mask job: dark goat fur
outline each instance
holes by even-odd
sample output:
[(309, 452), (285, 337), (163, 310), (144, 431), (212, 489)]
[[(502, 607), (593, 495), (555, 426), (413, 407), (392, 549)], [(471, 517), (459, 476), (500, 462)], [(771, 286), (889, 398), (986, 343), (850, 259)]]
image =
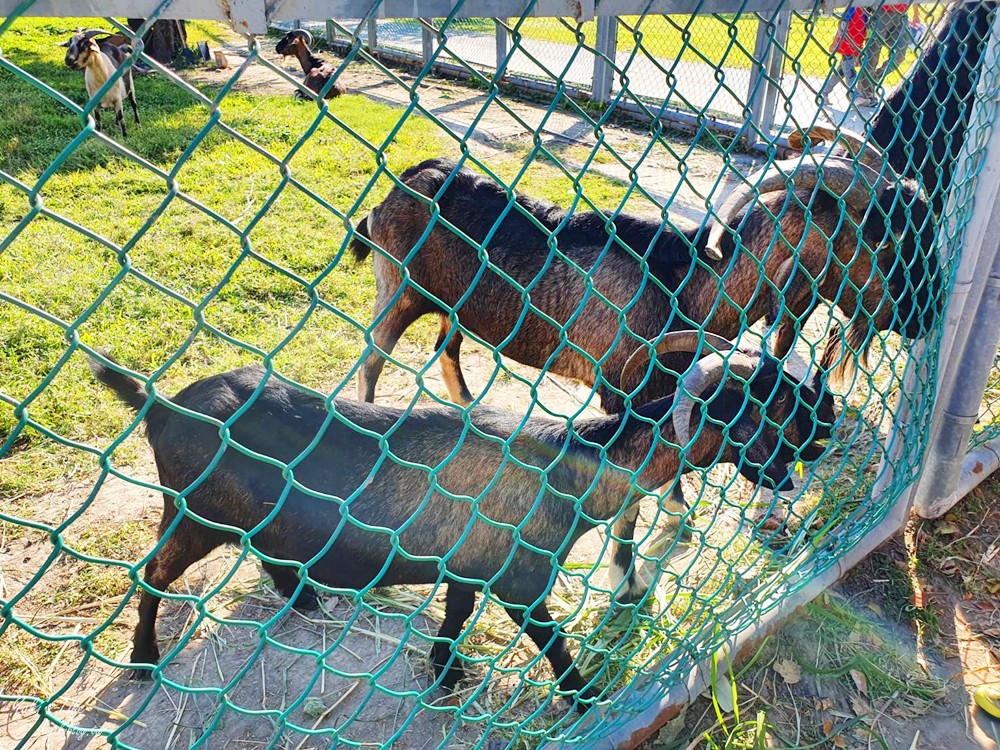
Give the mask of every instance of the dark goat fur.
[[(173, 495), (165, 492), (160, 547), (146, 566), (144, 580), (153, 592), (162, 591), (219, 544), (238, 543), (239, 533), (219, 531), (197, 523), (196, 517), (246, 530), (268, 521), (250, 540), (256, 550), (280, 562), (263, 562), (280, 592), (301, 607), (315, 604), (315, 593), (303, 576), (330, 587), (354, 589), (403, 584), (447, 584), (446, 615), (430, 657), (441, 685), (451, 690), (462, 675), (455, 644), (475, 606), (476, 580), (490, 581), (489, 591), (546, 655), (562, 688), (586, 701), (597, 695), (578, 671), (544, 603), (558, 569), (576, 540), (598, 522), (615, 516), (640, 496), (631, 478), (638, 470), (638, 487), (654, 488), (676, 477), (680, 460), (671, 418), (672, 398), (658, 400), (631, 413), (579, 420), (573, 425), (482, 407), (467, 412), (450, 407), (404, 410), (347, 400), (335, 400), (332, 421), (325, 400), (271, 377), (262, 388), (263, 369), (251, 367), (206, 378), (185, 388), (170, 401), (187, 409), (225, 422), (250, 399), (253, 403), (230, 427), (231, 439), (255, 452), (294, 466), (294, 481), (321, 496), (287, 488), (280, 469), (229, 447), (204, 481), (194, 484), (222, 447), (217, 426), (174, 410), (158, 399), (144, 414), (162, 485), (185, 495), (187, 512), (179, 521)], [(714, 387), (703, 428), (684, 453), (684, 460), (700, 466), (733, 461), (751, 481), (788, 485), (787, 462), (822, 450), (814, 442), (829, 437), (829, 425), (815, 422), (817, 411), (829, 424), (834, 420), (832, 398), (818, 396), (822, 384), (799, 385), (782, 376), (774, 359), (765, 356), (750, 376), (753, 397), (767, 405), (767, 418), (783, 428), (765, 427), (760, 408), (746, 398), (738, 378)], [(134, 639), (133, 664), (156, 664), (159, 659), (155, 623), (160, 597), (143, 589)], [(140, 382), (94, 360), (89, 361), (97, 379), (135, 410), (143, 410), (148, 400)], [(385, 437), (390, 451), (402, 460), (437, 469), (435, 486), (426, 472), (382, 458), (378, 441), (351, 428), (351, 424)], [(399, 545), (415, 559), (396, 553), (389, 533), (399, 530)], [(329, 550), (305, 571), (298, 564), (317, 555), (330, 542)], [(477, 500), (457, 502), (434, 488)], [(369, 531), (351, 522), (351, 518), (381, 530)], [(504, 444), (522, 465), (506, 458)], [(703, 417), (695, 409), (692, 426)]]
[(997, 8), (995, 0), (955, 5), (938, 26), (934, 43), (928, 47), (912, 73), (892, 94), (879, 111), (873, 123), (871, 137), (883, 150), (890, 164), (899, 174), (919, 180), (928, 197), (933, 214), (940, 216), (952, 182), (954, 167), (963, 144), (982, 65), (983, 57)]
[[(297, 57), (305, 77), (304, 85), (309, 89), (317, 94), (321, 93), (336, 71), (336, 65), (316, 56), (307, 42), (306, 38), (300, 30), (293, 30), (284, 36), (276, 46), (276, 52), (284, 56), (292, 56)], [(345, 93), (344, 87), (334, 82), (323, 96), (327, 99), (332, 99)], [(296, 89), (295, 94), (296, 98), (308, 98), (301, 90)]]
[[(624, 399), (616, 390), (623, 362), (642, 340), (655, 340), (663, 331), (696, 326), (728, 338), (771, 312), (774, 281), (794, 248), (800, 269), (786, 281), (789, 288), (803, 288), (785, 301), (789, 311), (800, 319), (818, 304), (810, 284), (802, 285), (798, 279), (817, 278), (819, 297), (837, 301), (852, 320), (853, 338), (867, 341), (869, 328), (899, 330), (910, 338), (921, 335), (934, 315), (930, 280), (938, 275), (936, 253), (922, 254), (896, 211), (890, 228), (876, 209), (862, 227), (865, 242), (859, 254), (857, 230), (848, 229), (834, 198), (824, 193), (796, 197), (812, 206), (812, 228), (806, 237), (803, 210), (784, 193), (767, 194), (760, 204), (780, 217), (782, 240), (776, 239), (774, 223), (767, 212), (756, 208), (740, 230), (744, 249), (735, 259), (732, 237), (723, 242), (724, 261), (691, 260), (706, 238), (701, 230), (661, 231), (661, 221), (623, 215), (614, 218), (615, 234), (644, 259), (650, 271), (648, 280), (638, 259), (608, 237), (605, 214), (576, 214), (567, 220), (564, 210), (520, 195), (516, 204), (550, 232), (566, 221), (556, 235), (559, 251), (588, 273), (593, 286), (608, 302), (588, 290), (585, 275), (554, 254), (549, 264), (548, 237), (516, 208), (511, 208), (486, 246), (490, 265), (484, 270), (477, 249), (438, 222), (415, 252), (430, 219), (429, 205), (397, 186), (359, 225), (356, 232), (385, 250), (375, 253), (376, 317), (393, 305), (371, 332), (376, 346), (389, 354), (405, 329), (425, 313), (441, 316), (441, 367), (452, 398), (460, 402), (472, 400), (458, 365), (462, 334), (451, 326), (445, 310), (420, 291), (425, 290), (447, 306), (455, 306), (473, 285), (475, 289), (455, 312), (463, 328), (495, 347), (516, 332), (499, 352), (507, 358), (596, 385), (605, 411), (623, 410)], [(480, 244), (509, 204), (503, 187), (463, 167), (441, 192), (456, 163), (434, 158), (404, 171), (400, 181), (417, 194), (437, 199), (442, 217)], [(375, 351), (367, 357), (359, 375), (359, 399), (371, 401), (385, 360)], [(886, 190), (883, 205), (909, 204), (916, 216), (924, 209), (916, 187), (910, 182)], [(659, 372), (635, 402), (651, 400), (673, 391), (673, 379)], [(531, 309), (519, 323), (524, 306), (520, 291), (493, 269), (499, 269), (530, 290)], [(582, 308), (566, 335), (573, 346), (564, 346), (560, 330), (537, 313), (542, 312), (564, 326)], [(410, 280), (398, 300), (392, 302), (402, 282), (397, 265), (413, 252), (406, 265)], [(791, 348), (795, 326), (784, 327), (777, 348), (779, 355)], [(369, 244), (355, 236), (351, 248), (359, 260), (370, 254)], [(894, 243), (893, 231), (901, 232), (900, 255), (880, 250)], [(618, 338), (624, 319), (629, 332)], [(601, 363), (599, 373), (590, 358)]]

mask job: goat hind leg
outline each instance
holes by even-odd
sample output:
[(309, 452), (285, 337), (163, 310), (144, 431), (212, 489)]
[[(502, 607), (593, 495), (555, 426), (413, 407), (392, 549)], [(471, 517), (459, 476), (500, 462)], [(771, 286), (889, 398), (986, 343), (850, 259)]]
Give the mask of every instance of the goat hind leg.
[[(388, 299), (382, 304), (376, 303), (376, 319), (385, 314), (372, 330), (372, 340), (376, 349), (366, 356), (358, 375), (358, 401), (373, 402), (377, 383), (386, 362), (385, 356), (391, 355), (392, 351), (399, 339), (408, 327), (427, 311), (414, 298), (415, 292), (404, 293), (393, 305), (390, 300), (395, 290), (391, 290), (385, 295)], [(388, 303), (392, 306), (386, 310)]]
[[(138, 609), (139, 615), (133, 638), (133, 648), (130, 660), (133, 664), (158, 664), (160, 657), (156, 634), (156, 620), (161, 596), (153, 591), (163, 592), (193, 564), (224, 542), (223, 538), (218, 537), (210, 530), (184, 518), (165, 541), (161, 537), (161, 546), (145, 567), (144, 582), (149, 588), (142, 588)], [(146, 669), (134, 669), (130, 675), (132, 679), (148, 679), (149, 675)], [(161, 535), (169, 525), (169, 517), (165, 517), (161, 524)]]
[(296, 594), (300, 580), (292, 568), (285, 566), (262, 562), (262, 567), (271, 577), (278, 592), (289, 600), (292, 607), (300, 611), (316, 610), (319, 605), (318, 597), (315, 588), (308, 583), (304, 584), (301, 590)]
[(450, 693), (464, 673), (456, 642), (465, 623), (472, 614), (475, 606), (475, 589), (450, 582), (446, 598), (445, 617), (437, 635), (438, 640), (433, 645), (430, 658), (436, 677), (441, 680), (441, 687)]
[[(473, 397), (466, 384), (460, 365), (460, 353), (463, 337), (459, 330), (452, 331), (453, 327), (447, 315), (440, 315), (440, 331), (435, 347), (438, 351), (448, 341), (447, 345), (439, 358), (442, 375), (452, 401), (459, 404), (468, 405), (473, 401)], [(452, 332), (450, 340), (448, 338), (448, 332)]]
[(127, 91), (127, 95), (130, 106), (134, 116), (135, 125), (140, 125), (140, 120), (134, 88), (133, 80), (130, 75), (128, 80)]

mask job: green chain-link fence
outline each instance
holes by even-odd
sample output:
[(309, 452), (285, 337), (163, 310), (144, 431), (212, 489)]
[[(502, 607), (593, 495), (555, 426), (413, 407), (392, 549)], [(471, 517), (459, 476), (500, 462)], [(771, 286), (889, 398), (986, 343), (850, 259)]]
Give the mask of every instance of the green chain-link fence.
[[(763, 161), (695, 116), (692, 133), (667, 130), (650, 96), (631, 94), (627, 62), (604, 55), (615, 81), (606, 107), (573, 98), (565, 76), (573, 59), (545, 68), (550, 92), (525, 102), (466, 66), (477, 88), (453, 87), (431, 76), (461, 8), (434, 22), (429, 59), (413, 72), (390, 67), (360, 43), (365, 18), (329, 69), (346, 94), (323, 102), (293, 100), (299, 69), (274, 53), (275, 37), (244, 40), (219, 23), (190, 22), (187, 41), (225, 50), (230, 66), (170, 70), (144, 54), (142, 39), (168, 4), (133, 33), (120, 20), (32, 18), (26, 1), (0, 23), (0, 78), (6, 100), (0, 120), (0, 553), (2, 557), (0, 683), (9, 737), (22, 747), (57, 737), (124, 747), (519, 746), (621, 742), (723, 645), (783, 608), (871, 534), (918, 475), (931, 413), (942, 314), (971, 213), (993, 111), (973, 100), (980, 76), (992, 86), (999, 71), (979, 67), (993, 21), (993, 4), (927, 7), (943, 23), (894, 99), (879, 80), (880, 108), (840, 111), (822, 101), (803, 122), (790, 104), (776, 125), (787, 132), (832, 120), (870, 135), (886, 151), (885, 190), (865, 208), (813, 189), (777, 189), (763, 195), (723, 261), (710, 261), (693, 226), (732, 188), (778, 157), (772, 144)], [(836, 403), (835, 438), (817, 462), (789, 461), (797, 489), (779, 496), (747, 482), (730, 463), (688, 473), (681, 482), (690, 509), (646, 499), (637, 536), (640, 602), (615, 605), (609, 553), (624, 506), (581, 539), (557, 567), (552, 549), (539, 550), (553, 573), (546, 602), (601, 703), (582, 716), (556, 692), (552, 669), (485, 586), (454, 651), (467, 673), (450, 696), (438, 688), (427, 659), (443, 614), (449, 557), (434, 556), (441, 576), (435, 585), (385, 586), (374, 576), (349, 589), (325, 586), (335, 575), (306, 556), (284, 569), (320, 588), (321, 610), (295, 611), (256, 563), (276, 560), (250, 533), (206, 557), (164, 593), (159, 622), (160, 666), (144, 668), (152, 683), (126, 680), (144, 567), (178, 529), (156, 538), (163, 488), (138, 419), (89, 375), (83, 354), (105, 350), (146, 380), (147, 392), (167, 397), (199, 378), (255, 362), (316, 396), (335, 415), (330, 398), (352, 399), (361, 363), (380, 346), (378, 325), (414, 293), (454, 330), (440, 344), (425, 318), (393, 350), (375, 395), (404, 431), (437, 405), (466, 426), (459, 439), (492, 445), (484, 460), (461, 463), (447, 437), (427, 434), (430, 462), (396, 454), (388, 437), (375, 450), (382, 461), (409, 466), (439, 495), (496, 459), (515, 463), (522, 418), (550, 418), (581, 442), (596, 415), (612, 352), (587, 348), (598, 332), (575, 326), (587, 299), (609, 311), (616, 346), (657, 340), (663, 330), (695, 327), (767, 346), (770, 304), (748, 304), (747, 293), (768, 299), (780, 288), (774, 312), (795, 323), (796, 343), (785, 364), (800, 377), (830, 352), (826, 365), (858, 360), (842, 381), (826, 381)], [(502, 185), (506, 214), (535, 228), (548, 259), (582, 281), (551, 308), (542, 271), (526, 276), (509, 258), (512, 240), (480, 200), (465, 215), (440, 194), (414, 204), (435, 223), (393, 261), (389, 229), (365, 242), (359, 232), (411, 166), (444, 156)], [(91, 115), (120, 72), (88, 101), (83, 74), (65, 66), (63, 43), (79, 25), (122, 32), (153, 72), (135, 78), (141, 121), (123, 138), (106, 110), (100, 133)], [(797, 65), (832, 75), (828, 18), (800, 7), (795, 35), (775, 52)], [(447, 266), (428, 276), (419, 259), (444, 232), (479, 272), (455, 302), (442, 305)], [(513, 329), (497, 333), (470, 312), (483, 279), (506, 285), (519, 307)], [(582, 240), (566, 222), (531, 223), (515, 195), (550, 200), (573, 212), (608, 211)], [(683, 259), (669, 266), (649, 243), (628, 247), (623, 211), (643, 216), (666, 237), (687, 232)], [(437, 370), (459, 330), (468, 342), (463, 365), (475, 401), (471, 408), (451, 404)], [(207, 530), (219, 525), (198, 511), (195, 486), (167, 486), (166, 505)], [(285, 489), (237, 486), (232, 501), (257, 491), (273, 516), (293, 483), (299, 459), (278, 461)], [(610, 257), (627, 266), (638, 284), (622, 302), (601, 286), (598, 269)], [(513, 436), (491, 442), (472, 426), (485, 404), (513, 414)], [(540, 323), (557, 332), (538, 369), (529, 366), (543, 346), (512, 345), (514, 332)], [(324, 496), (341, 535), (374, 525), (350, 513), (350, 498)], [(527, 468), (544, 487), (570, 460), (561, 448)], [(475, 515), (497, 481), (490, 468), (479, 496), (448, 496)], [(222, 427), (220, 461), (241, 451), (237, 419)], [(632, 59), (657, 37), (625, 17)], [(509, 62), (534, 23), (527, 15), (510, 20)], [(729, 48), (754, 56), (737, 29), (751, 5), (730, 17)], [(566, 20), (578, 50), (601, 56), (583, 25)], [(714, 69), (716, 90), (745, 101), (724, 65)], [(660, 317), (643, 323), (638, 299), (647, 291), (661, 300)], [(364, 242), (381, 271), (349, 259), (350, 242)], [(756, 60), (757, 79), (792, 97), (764, 60)], [(588, 488), (561, 495), (582, 524)], [(582, 359), (591, 373), (567, 378), (559, 354)], [(330, 417), (359, 444), (370, 434), (348, 420)], [(398, 529), (381, 529), (396, 555), (408, 554)], [(750, 119), (736, 130), (767, 140), (771, 132)], [(376, 283), (399, 287), (377, 312)], [(580, 264), (576, 246), (596, 247), (596, 264)], [(714, 66), (686, 33), (684, 49)], [(795, 289), (818, 305), (793, 305)], [(894, 426), (893, 412), (905, 407), (910, 419)], [(306, 538), (309, 528), (290, 528), (282, 535)], [(950, 179), (963, 159), (961, 191)], [(647, 125), (615, 119), (644, 113)], [(677, 72), (660, 70), (669, 91)], [(826, 346), (844, 330), (846, 347)]]

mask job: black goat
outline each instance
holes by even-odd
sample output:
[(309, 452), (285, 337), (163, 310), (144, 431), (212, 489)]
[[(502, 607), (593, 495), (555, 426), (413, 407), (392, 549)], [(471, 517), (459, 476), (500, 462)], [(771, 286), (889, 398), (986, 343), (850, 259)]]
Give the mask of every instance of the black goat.
[[(311, 33), (303, 29), (289, 31), (276, 45), (276, 52), (283, 56), (294, 56), (298, 59), (305, 77), (304, 83), (306, 87), (317, 94), (321, 94), (336, 71), (336, 66), (315, 56), (312, 51), (313, 39)], [(344, 93), (343, 87), (334, 82), (323, 95), (325, 99), (332, 99)], [(302, 99), (308, 98), (301, 90), (296, 89), (295, 96)]]
[[(819, 372), (811, 384), (791, 382), (773, 359), (731, 350), (726, 357), (713, 353), (697, 362), (683, 381), (685, 396), (658, 400), (629, 413), (565, 423), (481, 407), (467, 413), (451, 407), (404, 410), (345, 400), (332, 403), (270, 377), (260, 368), (245, 368), (197, 381), (168, 401), (159, 398), (144, 415), (162, 484), (186, 497), (186, 511), (179, 520), (173, 493), (165, 493), (160, 547), (146, 566), (132, 656), (133, 664), (154, 664), (159, 660), (155, 624), (160, 592), (218, 545), (238, 542), (240, 530), (258, 529), (249, 539), (280, 592), (306, 607), (316, 599), (305, 577), (329, 587), (354, 589), (403, 584), (447, 584), (446, 613), (430, 657), (439, 681), (450, 690), (463, 674), (455, 646), (483, 585), (547, 657), (562, 688), (587, 702), (598, 694), (578, 672), (545, 602), (555, 575), (576, 540), (600, 521), (612, 518), (641, 496), (636, 487), (654, 488), (673, 480), (683, 463), (702, 467), (732, 461), (751, 482), (788, 486), (787, 461), (816, 454), (834, 419), (832, 398), (820, 396)], [(149, 402), (141, 382), (91, 359), (95, 376), (137, 411)], [(287, 481), (279, 466), (251, 457), (241, 449), (222, 446), (217, 425), (170, 409), (170, 403), (224, 423), (249, 403), (228, 428), (231, 441), (290, 468)], [(636, 388), (649, 368), (649, 348), (643, 346), (628, 362), (621, 377), (626, 388)], [(700, 351), (698, 332), (667, 333), (655, 351)], [(708, 343), (723, 352), (732, 345), (709, 334)], [(233, 528), (226, 532), (197, 523), (197, 517)], [(199, 481), (221, 449), (219, 463)], [(704, 416), (695, 399), (707, 401)], [(378, 444), (383, 435), (391, 456)]]
[[(104, 34), (110, 36), (113, 32), (91, 29), (76, 33), (72, 38), (59, 46), (68, 47), (65, 57), (65, 64), (71, 68), (84, 71), (84, 78), (88, 95), (91, 99), (123, 63), (132, 50), (128, 45), (114, 45), (105, 40), (96, 41), (93, 37)], [(123, 106), (123, 100), (127, 97), (137, 126), (140, 122), (131, 69), (125, 71), (119, 79), (102, 98), (100, 102), (93, 110), (96, 127), (101, 130), (100, 108), (114, 109), (117, 124), (121, 127), (123, 137), (127, 137)]]
[(974, 3), (955, 3), (938, 26), (935, 40), (918, 61), (911, 76), (898, 87), (877, 113), (871, 131), (871, 139), (884, 150), (888, 162), (899, 174), (918, 180), (926, 193), (933, 215), (940, 217), (952, 183), (954, 169), (965, 138), (975, 92), (981, 74), (983, 57), (997, 10), (996, 0), (981, 0)]

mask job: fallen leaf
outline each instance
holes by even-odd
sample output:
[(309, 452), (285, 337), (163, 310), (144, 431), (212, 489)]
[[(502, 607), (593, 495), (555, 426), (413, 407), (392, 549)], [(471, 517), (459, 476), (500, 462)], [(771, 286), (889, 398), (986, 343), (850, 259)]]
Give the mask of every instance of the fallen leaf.
[(864, 636), (860, 633), (856, 631), (852, 631), (849, 635), (847, 640), (849, 643), (856, 644), (864, 642)]
[(949, 512), (944, 516), (944, 520), (946, 521), (953, 522), (957, 522), (958, 518), (954, 513)]
[(862, 697), (855, 696), (850, 699), (852, 708), (856, 716), (857, 716), (868, 723), (872, 720), (872, 707)]
[(833, 743), (834, 747), (839, 748), (847, 748), (849, 745), (848, 741), (841, 735), (839, 734), (833, 738)]
[(982, 632), (982, 635), (994, 638), (1000, 639), (1000, 627), (995, 626), (984, 629)]
[(788, 659), (782, 659), (775, 662), (773, 666), (774, 670), (782, 677), (785, 683), (790, 684), (797, 684), (801, 679), (801, 668), (795, 661)]
[(868, 608), (879, 617), (884, 617), (884, 612), (881, 606), (874, 602), (866, 604)]
[(868, 696), (868, 685), (866, 676), (858, 670), (850, 669), (850, 675), (858, 691), (864, 696)]
[(988, 580), (986, 583), (986, 588), (990, 593), (995, 595), (1000, 593), (1000, 580)]
[(939, 535), (952, 535), (960, 533), (960, 529), (955, 523), (948, 521), (943, 521), (935, 524), (934, 532)]
[(959, 563), (952, 558), (947, 558), (938, 564), (938, 568), (941, 573), (947, 576), (952, 576), (960, 572), (961, 569)]
[(824, 736), (828, 736), (832, 733), (833, 727), (833, 720), (830, 718), (825, 718), (822, 723), (822, 729)]
[(327, 707), (321, 699), (317, 697), (308, 697), (303, 703), (303, 713), (312, 718), (319, 718), (326, 711)]

